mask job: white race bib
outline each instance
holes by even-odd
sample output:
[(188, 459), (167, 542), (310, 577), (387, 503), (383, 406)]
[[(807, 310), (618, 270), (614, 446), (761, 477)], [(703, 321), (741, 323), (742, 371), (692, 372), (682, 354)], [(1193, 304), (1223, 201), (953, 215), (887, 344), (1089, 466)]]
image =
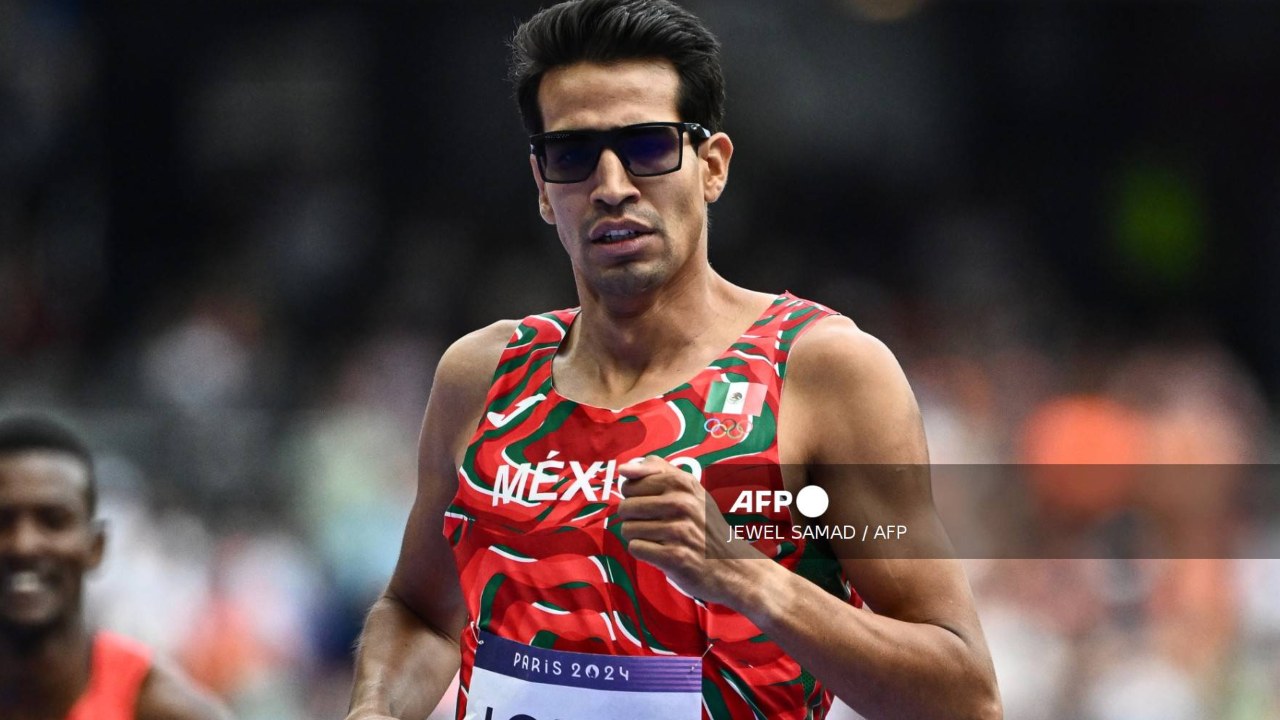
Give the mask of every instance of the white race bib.
[(618, 656), (560, 651), (530, 646), (481, 631), (467, 699), (466, 720), (640, 720), (698, 720), (701, 716), (702, 658), (679, 656)]

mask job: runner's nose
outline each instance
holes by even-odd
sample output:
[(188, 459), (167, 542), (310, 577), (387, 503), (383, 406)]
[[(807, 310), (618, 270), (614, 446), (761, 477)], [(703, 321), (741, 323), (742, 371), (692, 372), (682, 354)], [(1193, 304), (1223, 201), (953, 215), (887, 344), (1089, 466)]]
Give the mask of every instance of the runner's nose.
[(616, 206), (639, 196), (639, 191), (621, 159), (611, 149), (605, 148), (602, 152), (592, 179), (595, 183), (591, 196), (592, 200), (611, 206)]

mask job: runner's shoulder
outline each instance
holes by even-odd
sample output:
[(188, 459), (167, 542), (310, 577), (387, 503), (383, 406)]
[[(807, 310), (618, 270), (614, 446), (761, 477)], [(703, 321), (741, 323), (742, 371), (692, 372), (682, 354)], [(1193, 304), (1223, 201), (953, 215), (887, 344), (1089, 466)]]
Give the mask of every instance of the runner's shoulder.
[(463, 336), (450, 345), (441, 357), (436, 370), (433, 392), (442, 392), (467, 397), (477, 394), (482, 399), (487, 390), (502, 353), (519, 324), (519, 320), (501, 320)]
[(788, 362), (788, 383), (824, 386), (834, 381), (876, 386), (888, 376), (895, 376), (901, 373), (900, 365), (890, 349), (878, 338), (862, 330), (848, 317), (841, 315), (830, 315), (819, 320), (797, 340)]
[(823, 463), (913, 463), (927, 457), (917, 402), (898, 359), (884, 343), (842, 315), (822, 319), (797, 341), (787, 365), (787, 384), (804, 422), (805, 434), (811, 441), (811, 461)]

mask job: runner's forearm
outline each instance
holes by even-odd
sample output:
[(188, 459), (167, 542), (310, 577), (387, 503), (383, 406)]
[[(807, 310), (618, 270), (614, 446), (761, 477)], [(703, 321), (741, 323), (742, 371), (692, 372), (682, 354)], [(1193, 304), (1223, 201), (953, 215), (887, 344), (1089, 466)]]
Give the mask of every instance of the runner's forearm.
[(431, 628), (394, 596), (387, 594), (378, 600), (369, 613), (359, 643), (349, 718), (380, 715), (417, 720), (425, 717), (435, 708), (459, 667), (460, 658), (457, 640)]
[(958, 634), (935, 624), (905, 622), (858, 609), (843, 602), (803, 578), (774, 563), (745, 560), (752, 581), (743, 585), (747, 593), (739, 610), (837, 696), (869, 720), (905, 717), (927, 720), (947, 718), (1000, 718), (1000, 706), (995, 688), (979, 657)]

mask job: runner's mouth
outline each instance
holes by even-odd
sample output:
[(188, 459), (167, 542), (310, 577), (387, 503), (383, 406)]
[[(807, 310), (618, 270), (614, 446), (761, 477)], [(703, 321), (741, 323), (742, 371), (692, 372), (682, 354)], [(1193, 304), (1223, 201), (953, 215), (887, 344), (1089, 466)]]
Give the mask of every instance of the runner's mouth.
[(7, 594), (24, 595), (35, 593), (50, 587), (51, 583), (43, 574), (36, 570), (17, 570), (0, 575), (0, 590)]
[(638, 238), (649, 233), (641, 231), (631, 230), (617, 230), (605, 232), (591, 241), (596, 244), (613, 244)]

